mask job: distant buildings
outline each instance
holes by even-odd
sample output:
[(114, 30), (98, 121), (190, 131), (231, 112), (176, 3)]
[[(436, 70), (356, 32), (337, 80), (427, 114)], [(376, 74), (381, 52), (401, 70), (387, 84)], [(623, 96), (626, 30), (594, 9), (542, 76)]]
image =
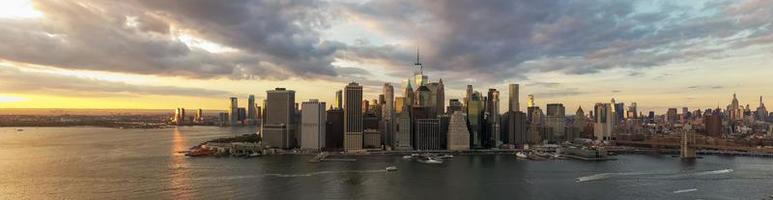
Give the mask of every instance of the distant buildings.
[(325, 149), (332, 151), (342, 150), (344, 147), (344, 113), (343, 109), (339, 108), (332, 108), (326, 112), (326, 119), (327, 119), (325, 131), (325, 138), (326, 142)]
[(238, 111), (238, 98), (236, 97), (231, 97), (230, 100), (231, 100), (230, 105), (229, 115), (230, 117), (229, 123), (232, 127), (233, 126), (237, 125), (238, 121), (238, 116), (239, 118)]
[(674, 124), (678, 123), (679, 119), (676, 108), (669, 108), (666, 115), (666, 121), (672, 124)]

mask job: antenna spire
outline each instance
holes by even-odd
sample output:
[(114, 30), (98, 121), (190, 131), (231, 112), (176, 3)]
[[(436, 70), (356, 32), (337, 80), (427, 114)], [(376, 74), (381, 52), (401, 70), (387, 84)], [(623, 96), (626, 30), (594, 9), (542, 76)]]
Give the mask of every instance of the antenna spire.
[(423, 73), (423, 66), (420, 61), (420, 51), (418, 46), (417, 45), (416, 54), (416, 61), (415, 65), (420, 66), (420, 72)]

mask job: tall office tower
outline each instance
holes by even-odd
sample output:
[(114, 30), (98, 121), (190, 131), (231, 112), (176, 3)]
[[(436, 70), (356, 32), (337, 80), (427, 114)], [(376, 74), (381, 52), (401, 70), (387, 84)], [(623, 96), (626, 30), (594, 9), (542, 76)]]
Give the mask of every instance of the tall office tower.
[(447, 133), (447, 146), (448, 150), (468, 150), (470, 147), (470, 134), (467, 125), (464, 113), (460, 111), (454, 111), (450, 118), (449, 125)]
[(204, 121), (203, 110), (201, 109), (197, 109), (194, 120), (197, 123), (203, 123)]
[(382, 132), (384, 135), (384, 144), (390, 147), (394, 147), (394, 135), (393, 128), (395, 127), (394, 122), (395, 113), (394, 92), (394, 87), (389, 83), (385, 83), (382, 89), (383, 96), (382, 105), (383, 103), (382, 114), (382, 124), (383, 129)]
[(342, 105), (343, 103), (343, 94), (342, 90), (338, 90), (336, 91), (335, 104), (336, 108), (343, 109)]
[(428, 104), (433, 107), (434, 107), (434, 112), (438, 114), (442, 114), (445, 113), (445, 102), (444, 87), (442, 79), (440, 79), (439, 82), (435, 82), (429, 83), (426, 85), (430, 92), (430, 96)]
[(706, 133), (707, 136), (716, 137), (722, 137), (722, 130), (723, 130), (721, 114), (720, 112), (714, 112), (709, 115), (703, 118), (703, 121), (705, 125)]
[(426, 118), (424, 119), (416, 119), (416, 131), (414, 140), (415, 142), (415, 150), (441, 150), (444, 146), (440, 129), (440, 123), (439, 119), (435, 118)]
[(327, 118), (325, 136), (326, 143), (325, 148), (331, 151), (337, 151), (343, 149), (344, 145), (344, 112), (342, 108), (334, 108), (327, 111), (326, 120)]
[(231, 97), (230, 100), (231, 101), (229, 113), (230, 118), (229, 123), (232, 126), (236, 125), (238, 120), (238, 98), (236, 97)]
[(468, 101), (467, 110), (467, 115), (470, 132), (470, 136), (471, 148), (483, 148), (482, 140), (483, 128), (483, 123), (484, 103), (480, 93), (476, 91), (470, 97)]
[(612, 109), (612, 105), (608, 103), (596, 103), (594, 107), (594, 113), (595, 113), (593, 121), (594, 121), (594, 136), (596, 140), (613, 140), (613, 135), (612, 133), (613, 129), (614, 115)]
[(175, 112), (174, 118), (173, 120), (176, 125), (184, 125), (185, 119), (185, 109), (183, 108), (177, 108)]
[(423, 86), (427, 84), (428, 78), (427, 76), (423, 74), (423, 65), (420, 63), (419, 52), (417, 48), (417, 52), (416, 63), (415, 62), (414, 66), (418, 67), (415, 72), (414, 75), (414, 82), (416, 87), (418, 87)]
[(406, 88), (405, 86), (404, 95), (405, 99), (404, 104), (404, 108), (402, 109), (408, 110), (410, 113), (411, 108), (410, 108), (414, 103), (415, 99), (414, 92), (411, 87), (410, 82), (408, 82)]
[(306, 102), (302, 102), (301, 115), (301, 133), (300, 145), (302, 149), (315, 150), (322, 150), (325, 146), (326, 142), (325, 138), (326, 134), (326, 130), (327, 114), (325, 110), (326, 106), (326, 102), (321, 102), (316, 99), (311, 99)]
[(625, 110), (624, 109), (624, 103), (620, 102), (621, 103), (615, 103), (615, 99), (613, 97), (612, 102), (612, 104), (614, 107), (615, 120), (615, 124), (619, 124), (620, 122), (624, 121)]
[(552, 132), (548, 132), (548, 130), (553, 130), (545, 127), (545, 115), (541, 108), (537, 106), (530, 107), (532, 112), (529, 126), (529, 131), (527, 135), (529, 143), (541, 143), (551, 135), (552, 135)]
[(238, 110), (238, 116), (237, 121), (238, 123), (242, 123), (246, 120), (247, 116), (247, 112), (245, 108), (243, 107), (239, 107)]
[(561, 141), (562, 139), (566, 139), (566, 129), (565, 125), (566, 121), (565, 116), (565, 108), (562, 104), (558, 103), (552, 104), (547, 104), (546, 111), (546, 126), (552, 128), (553, 132), (552, 136), (553, 141)]
[(365, 113), (369, 112), (370, 104), (371, 103), (367, 100), (362, 100), (362, 104), (361, 102), (362, 107), (361, 109), (363, 113)]
[(430, 101), (431, 91), (425, 86), (421, 86), (419, 87), (418, 87), (415, 93), (416, 95), (414, 105), (423, 106), (432, 106), (430, 105)]
[(669, 108), (666, 115), (666, 121), (672, 124), (676, 124), (678, 122), (679, 118), (678, 119), (677, 109), (675, 108)]
[(527, 117), (527, 119), (530, 121), (532, 121), (533, 116), (532, 116), (534, 112), (534, 107), (537, 107), (535, 103), (534, 96), (532, 95), (528, 95), (527, 108), (527, 113), (526, 111)]
[(491, 87), (488, 92), (486, 104), (486, 112), (488, 113), (487, 122), (487, 126), (488, 126), (486, 135), (489, 140), (490, 141), (486, 142), (488, 147), (495, 148), (499, 147), (502, 143), (500, 125), (501, 125), (500, 112), (500, 104), (499, 91)]
[(473, 93), (473, 89), (472, 85), (468, 85), (466, 86), (465, 97), (463, 99), (464, 107), (465, 113), (467, 109), (466, 108), (469, 103), (469, 99), (470, 100)]
[(528, 140), (527, 134), (528, 122), (526, 114), (520, 111), (509, 111), (505, 113), (502, 119), (505, 121), (503, 129), (505, 134), (505, 143), (510, 144), (521, 146), (524, 144), (527, 144)]
[(395, 108), (394, 112), (397, 113), (402, 112), (406, 110), (406, 106), (405, 104), (406, 100), (405, 97), (396, 97), (395, 100), (394, 104)]
[(768, 112), (763, 102), (763, 98), (764, 97), (760, 96), (760, 100), (758, 108), (756, 110), (756, 119), (759, 121), (767, 121), (769, 113)]
[(345, 97), (344, 102), (344, 114), (345, 118), (344, 123), (345, 134), (344, 141), (344, 147), (346, 151), (352, 151), (361, 150), (363, 147), (363, 104), (362, 106), (363, 98), (363, 88), (357, 82), (351, 82), (345, 87), (344, 94)]
[(449, 105), (447, 109), (447, 112), (452, 114), (455, 111), (463, 111), (463, 106), (461, 102), (457, 99), (450, 99), (449, 101)]
[(726, 111), (731, 121), (737, 121), (742, 119), (743, 117), (742, 109), (737, 98), (736, 94), (734, 92), (733, 97), (733, 98), (730, 105), (727, 106), (727, 110)]
[(295, 125), (297, 120), (295, 118), (296, 114), (295, 103), (295, 91), (282, 88), (275, 88), (275, 90), (268, 90), (265, 102), (265, 116), (262, 127), (263, 141), (268, 146), (286, 149), (293, 148), (297, 143), (297, 138), (295, 138), (295, 133), (296, 129)]
[(580, 128), (584, 128), (587, 124), (587, 119), (581, 106), (580, 106), (576, 112), (575, 114), (575, 118), (574, 127)]
[(252, 123), (257, 120), (258, 116), (256, 110), (255, 98), (254, 95), (250, 95), (248, 96), (247, 115), (247, 119)]
[(509, 96), (508, 107), (508, 111), (520, 111), (519, 104), (519, 84), (509, 84), (508, 86)]
[(404, 110), (404, 111), (396, 113), (396, 119), (395, 136), (396, 134), (395, 143), (395, 150), (411, 150), (412, 148), (411, 143), (412, 145), (412, 139), (411, 135), (412, 125), (410, 113), (408, 110)]

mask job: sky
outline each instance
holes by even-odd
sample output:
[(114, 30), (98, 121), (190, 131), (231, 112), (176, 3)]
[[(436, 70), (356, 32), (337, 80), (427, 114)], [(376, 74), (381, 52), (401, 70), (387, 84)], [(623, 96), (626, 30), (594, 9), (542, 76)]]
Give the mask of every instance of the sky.
[(82, 0), (57, 1), (3, 0), (0, 6), (0, 108), (115, 108), (172, 109), (177, 107), (215, 109), (227, 109), (230, 95), (239, 97), (243, 107), (247, 96), (253, 93), (260, 102), (268, 90), (279, 87), (295, 90), (297, 102), (316, 99), (332, 103), (336, 91), (353, 81), (365, 85), (365, 98), (376, 99), (384, 83), (391, 83), (400, 91), (402, 81), (410, 78), (415, 70), (416, 49), (420, 49), (424, 72), (433, 81), (444, 79), (446, 99), (462, 97), (467, 84), (484, 93), (491, 87), (500, 90), (504, 109), (508, 83), (521, 84), (521, 109), (525, 109), (527, 94), (535, 95), (536, 104), (563, 103), (571, 114), (581, 105), (587, 113), (596, 102), (637, 102), (640, 111), (652, 110), (661, 113), (670, 107), (706, 108), (725, 107), (736, 92), (741, 103), (757, 108), (760, 97), (773, 98), (773, 0), (656, 1), (551, 0), (529, 1), (494, 0), (415, 1), (409, 0), (372, 1), (290, 1), (128, 0), (124, 1)]

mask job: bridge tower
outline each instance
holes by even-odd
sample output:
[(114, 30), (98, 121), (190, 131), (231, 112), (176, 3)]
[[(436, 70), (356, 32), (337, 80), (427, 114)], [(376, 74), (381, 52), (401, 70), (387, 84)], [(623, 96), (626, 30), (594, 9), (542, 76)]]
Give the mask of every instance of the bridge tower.
[(684, 160), (688, 160), (695, 159), (696, 157), (696, 149), (694, 145), (696, 144), (695, 132), (692, 129), (691, 125), (686, 123), (682, 131), (681, 147), (680, 154), (680, 158)]

